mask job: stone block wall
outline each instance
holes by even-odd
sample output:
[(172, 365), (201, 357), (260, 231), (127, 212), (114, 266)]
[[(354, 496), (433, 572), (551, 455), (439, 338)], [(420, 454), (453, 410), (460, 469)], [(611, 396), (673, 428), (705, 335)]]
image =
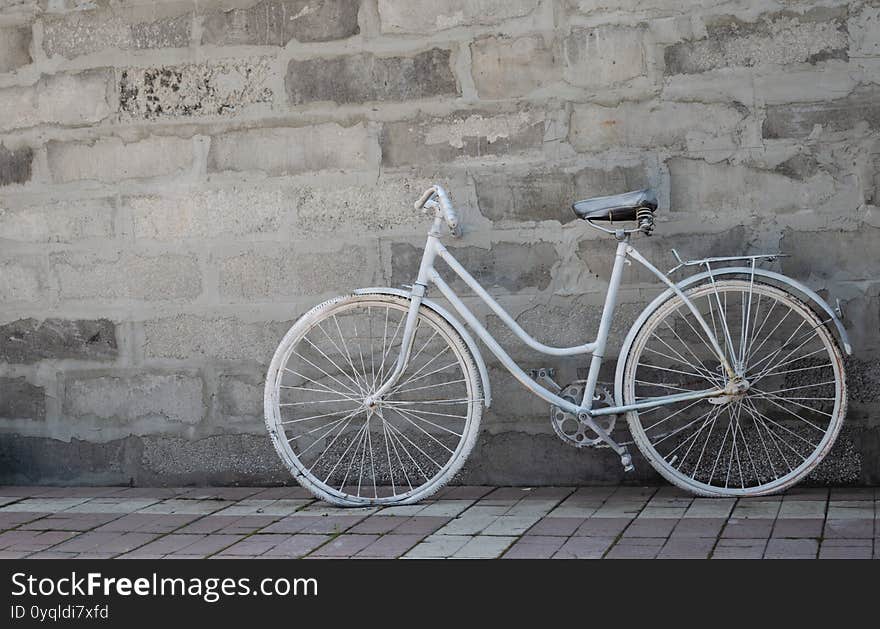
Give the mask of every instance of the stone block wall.
[[(320, 300), (359, 286), (408, 283), (414, 276), (426, 227), (411, 202), (432, 181), (445, 183), (463, 214), (466, 236), (450, 246), (529, 331), (548, 344), (586, 342), (595, 330), (610, 269), (613, 244), (573, 219), (569, 206), (574, 199), (653, 185), (662, 199), (656, 236), (635, 243), (661, 267), (671, 266), (671, 247), (689, 256), (786, 251), (781, 268), (843, 306), (856, 354), (850, 362), (851, 407), (847, 429), (816, 481), (877, 483), (880, 470), (880, 3), (869, 0), (617, 0), (3, 0), (0, 4), (0, 483), (266, 483), (287, 480), (263, 429), (261, 382), (273, 349), (293, 319)], [(547, 406), (528, 394), (488, 355), (496, 398), (462, 481), (518, 484), (615, 482), (624, 477), (615, 456), (566, 447), (552, 434)], [(612, 339), (617, 342), (658, 287), (643, 270), (630, 268)], [(516, 348), (524, 367), (556, 366), (563, 382), (578, 378), (583, 362), (553, 362)], [(495, 316), (483, 320), (510, 348), (512, 339)], [(633, 482), (657, 479), (639, 459)]]

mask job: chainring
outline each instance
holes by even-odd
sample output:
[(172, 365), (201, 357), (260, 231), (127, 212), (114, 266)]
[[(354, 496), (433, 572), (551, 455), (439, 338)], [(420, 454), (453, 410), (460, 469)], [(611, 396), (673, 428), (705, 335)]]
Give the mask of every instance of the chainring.
[[(594, 447), (605, 442), (588, 426), (581, 421), (574, 415), (553, 404), (550, 411), (551, 424), (556, 434), (564, 442), (577, 448)], [(568, 384), (558, 395), (564, 399), (578, 405), (581, 404), (586, 381), (580, 380)], [(598, 385), (594, 393), (593, 408), (613, 406), (614, 402), (613, 397), (606, 387)], [(606, 424), (602, 424), (599, 417), (594, 420), (609, 434), (613, 431), (616, 420), (616, 415), (608, 415)]]

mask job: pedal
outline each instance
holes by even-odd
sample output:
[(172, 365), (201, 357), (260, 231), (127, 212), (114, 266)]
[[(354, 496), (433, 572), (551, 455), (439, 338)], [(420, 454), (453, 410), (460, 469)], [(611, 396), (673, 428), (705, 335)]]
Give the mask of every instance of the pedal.
[(561, 386), (553, 380), (556, 374), (556, 370), (553, 368), (540, 368), (538, 369), (533, 369), (529, 370), (529, 376), (534, 380), (542, 382), (546, 386), (558, 394), (562, 390)]
[(628, 451), (624, 451), (624, 452), (621, 456), (621, 463), (623, 466), (625, 472), (632, 472), (635, 468), (632, 462), (632, 457)]

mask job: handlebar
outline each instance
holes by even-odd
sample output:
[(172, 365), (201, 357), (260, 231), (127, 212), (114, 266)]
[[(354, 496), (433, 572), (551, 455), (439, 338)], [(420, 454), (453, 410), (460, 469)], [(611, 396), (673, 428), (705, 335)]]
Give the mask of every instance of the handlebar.
[(445, 221), (452, 235), (457, 238), (461, 236), (460, 221), (457, 211), (453, 207), (445, 190), (442, 186), (435, 184), (426, 190), (415, 204), (415, 210), (421, 210), (427, 208), (439, 209), (442, 213)]

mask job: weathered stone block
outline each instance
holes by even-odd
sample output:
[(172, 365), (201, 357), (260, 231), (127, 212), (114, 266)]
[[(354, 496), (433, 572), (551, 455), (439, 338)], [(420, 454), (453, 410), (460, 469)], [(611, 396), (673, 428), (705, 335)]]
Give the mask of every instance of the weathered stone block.
[(192, 141), (184, 138), (152, 136), (142, 140), (127, 143), (118, 138), (107, 138), (91, 142), (49, 142), (47, 146), (47, 160), (53, 182), (62, 183), (80, 180), (93, 180), (111, 183), (130, 178), (149, 178), (169, 175), (190, 169), (192, 162)]
[[(496, 242), (488, 249), (471, 246), (459, 246), (449, 247), (450, 251), (477, 281), (487, 289), (502, 288), (509, 292), (544, 290), (550, 285), (553, 268), (559, 261), (554, 243), (542, 241), (527, 243)], [(392, 247), (392, 273), (389, 285), (411, 284), (416, 278), (423, 251), (421, 247), (396, 242)], [(472, 292), (450, 269), (438, 269), (445, 281), (462, 294)]]
[(106, 118), (114, 109), (110, 102), (112, 91), (112, 74), (104, 69), (73, 74), (62, 74), (43, 78), (31, 87), (13, 87), (0, 90), (0, 111), (5, 112), (0, 119), (0, 131), (32, 127), (45, 124), (50, 125), (78, 126), (96, 123)]
[(174, 317), (144, 321), (144, 354), (151, 358), (186, 360), (199, 360), (204, 359), (234, 361), (252, 361), (265, 365), (271, 357), (275, 349), (293, 322), (274, 321), (262, 322), (250, 322), (230, 317), (205, 318), (192, 315), (179, 315)]
[(789, 228), (784, 231), (780, 244), (782, 251), (792, 256), (781, 259), (784, 272), (794, 277), (805, 278), (811, 276), (825, 280), (836, 279), (848, 281), (859, 280), (876, 280), (880, 255), (880, 228), (864, 225), (856, 231), (830, 231), (814, 232), (798, 231)]
[(81, 240), (109, 238), (114, 235), (114, 218), (115, 208), (112, 200), (104, 198), (79, 201), (61, 201), (36, 205), (29, 205), (7, 209), (0, 205), (0, 240), (39, 243), (68, 243)]
[(422, 116), (412, 120), (384, 124), (381, 136), (382, 162), (388, 166), (434, 163), (464, 157), (483, 157), (491, 155), (502, 155), (540, 149), (544, 141), (545, 115), (543, 111), (533, 110), (525, 110), (514, 113), (458, 112), (444, 118)]
[(45, 388), (29, 383), (25, 377), (11, 378), (0, 377), (0, 420), (19, 420), (23, 419), (37, 421), (45, 420)]
[(8, 72), (31, 63), (30, 46), (32, 38), (31, 26), (9, 26), (0, 28), (0, 73)]
[(68, 58), (94, 53), (108, 49), (128, 50), (187, 47), (190, 43), (192, 23), (192, 13), (187, 13), (139, 20), (136, 14), (124, 14), (97, 10), (93, 11), (82, 11), (45, 18), (43, 24), (43, 49), (48, 57), (59, 55)]
[(168, 422), (190, 424), (197, 424), (205, 415), (203, 383), (199, 376), (187, 373), (88, 373), (82, 374), (74, 372), (66, 377), (62, 411), (68, 417), (84, 420), (96, 420), (125, 425), (140, 422), (157, 428)]
[(539, 0), (380, 0), (378, 5), (382, 31), (388, 33), (431, 33), (461, 26), (496, 24), (509, 19), (527, 16), (540, 4)]
[(37, 302), (46, 295), (48, 288), (47, 272), (43, 258), (35, 256), (18, 255), (13, 259), (0, 259), (0, 303), (19, 302)]
[(713, 164), (700, 160), (681, 158), (673, 158), (667, 161), (670, 177), (670, 206), (676, 212), (698, 212), (725, 210), (746, 210), (745, 216), (769, 212), (819, 207), (834, 196), (837, 191), (835, 182), (829, 174), (819, 174), (804, 181), (775, 172), (721, 162)]
[(524, 96), (537, 89), (553, 84), (561, 78), (561, 66), (557, 61), (551, 44), (546, 43), (543, 37), (535, 35), (515, 38), (488, 37), (477, 40), (471, 45), (472, 65), (472, 74), (478, 93), (483, 98), (502, 98)]
[(348, 246), (342, 249), (311, 251), (298, 247), (273, 251), (268, 247), (262, 246), (255, 250), (251, 250), (217, 260), (220, 294), (226, 297), (241, 299), (274, 299), (286, 297), (312, 295), (351, 290), (364, 286), (375, 285), (378, 261), (374, 253), (364, 248)]
[(0, 143), (0, 186), (25, 183), (31, 179), (33, 158), (33, 150), (29, 147), (18, 148), (13, 150)]
[(860, 12), (850, 14), (847, 24), (847, 29), (850, 36), (852, 49), (850, 53), (854, 56), (880, 56), (880, 7), (874, 6), (864, 6)]
[(87, 320), (69, 320), (52, 318), (41, 321), (31, 318), (14, 321), (0, 326), (0, 362), (19, 364), (29, 364), (44, 360), (54, 360), (69, 359), (99, 361), (115, 360), (118, 355), (115, 324), (107, 319)]
[(195, 190), (185, 193), (128, 197), (122, 201), (132, 216), (134, 237), (138, 239), (177, 240), (244, 236), (248, 235), (276, 233), (291, 213), (290, 191), (263, 185), (258, 187), (233, 187), (209, 191)]
[(208, 171), (262, 171), (272, 176), (331, 169), (358, 169), (368, 166), (371, 141), (366, 127), (362, 122), (348, 127), (332, 123), (309, 127), (261, 129), (249, 131), (233, 132), (213, 137), (208, 156)]
[(711, 105), (695, 103), (656, 102), (652, 103), (623, 103), (615, 107), (604, 107), (596, 105), (575, 105), (572, 114), (569, 140), (578, 151), (600, 151), (612, 148), (665, 146), (693, 151), (724, 148), (734, 148), (739, 144), (740, 126), (749, 114), (745, 106)]
[(475, 173), (474, 178), (479, 207), (482, 214), (493, 221), (527, 221), (554, 220), (564, 223), (577, 219), (571, 209), (573, 202), (585, 198), (633, 190), (649, 185), (648, 177), (643, 166), (617, 166), (609, 168), (584, 168), (572, 173), (561, 169), (548, 170), (538, 169), (521, 174), (506, 169), (502, 170)]
[(128, 68), (121, 71), (119, 83), (119, 105), (124, 117), (134, 119), (178, 118), (205, 115), (233, 115), (255, 104), (272, 102), (272, 90), (269, 84), (271, 71), (269, 59), (264, 58), (249, 60), (228, 60), (209, 63), (145, 68)]
[(358, 17), (360, 0), (326, 0), (317, 4), (304, 0), (264, 0), (246, 8), (212, 11), (204, 16), (202, 44), (284, 46), (293, 39), (302, 42), (320, 42), (344, 39), (359, 34)]
[(60, 296), (65, 299), (128, 299), (154, 301), (193, 299), (201, 293), (202, 288), (201, 273), (195, 256), (171, 254), (149, 256), (126, 252), (115, 252), (110, 254), (63, 252), (50, 255), (50, 265), (59, 285)]
[(872, 131), (880, 128), (880, 90), (873, 88), (860, 88), (843, 98), (823, 102), (809, 103), (780, 104), (767, 107), (765, 120), (763, 124), (763, 137), (768, 138), (800, 138), (812, 135), (814, 131), (835, 132), (848, 131), (862, 124)]
[(350, 229), (361, 228), (378, 231), (399, 227), (419, 227), (425, 225), (425, 216), (413, 210), (413, 201), (434, 182), (424, 179), (382, 176), (379, 181), (361, 185), (307, 186), (297, 187), (288, 200), (296, 207), (296, 225), (299, 230), (319, 232), (332, 232), (341, 228)]
[(706, 24), (707, 36), (703, 39), (671, 45), (664, 50), (666, 74), (698, 73), (717, 68), (745, 66), (783, 65), (797, 63), (816, 63), (829, 59), (848, 59), (848, 42), (845, 8), (816, 9), (800, 15), (784, 13), (766, 15), (754, 22), (745, 22), (729, 16), (720, 17)]
[(647, 74), (647, 64), (645, 56), (645, 30), (640, 27), (603, 26), (594, 28), (584, 28), (574, 29), (564, 41), (564, 80), (573, 85), (583, 87), (607, 87), (622, 84)]
[(434, 48), (410, 57), (378, 56), (368, 53), (338, 57), (290, 61), (285, 79), (285, 84), (289, 100), (293, 106), (319, 101), (329, 101), (342, 104), (376, 101), (401, 101), (439, 96), (453, 96), (459, 93), (455, 77), (452, 72), (449, 50)]
[(224, 424), (234, 424), (249, 423), (262, 424), (263, 418), (263, 399), (264, 391), (262, 378), (249, 374), (223, 374), (218, 378), (217, 411)]

